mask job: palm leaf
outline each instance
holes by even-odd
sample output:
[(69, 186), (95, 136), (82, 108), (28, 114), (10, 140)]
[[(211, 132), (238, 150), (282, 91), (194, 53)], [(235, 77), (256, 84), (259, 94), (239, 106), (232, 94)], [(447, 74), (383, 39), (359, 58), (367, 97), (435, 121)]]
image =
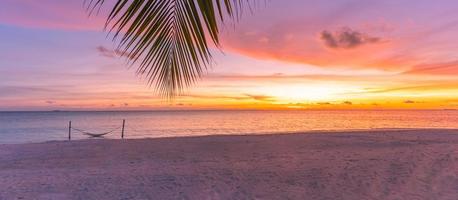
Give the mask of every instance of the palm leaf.
[[(139, 63), (136, 73), (146, 78), (150, 86), (154, 85), (160, 93), (168, 98), (172, 98), (194, 83), (200, 78), (212, 61), (212, 57), (209, 47), (208, 41), (212, 41), (216, 47), (220, 47), (220, 41), (218, 36), (220, 31), (219, 26), (226, 18), (236, 19), (240, 16), (243, 6), (250, 0), (117, 0), (108, 16), (105, 27), (113, 35), (113, 39), (118, 41), (118, 51), (127, 53), (131, 63)], [(97, 11), (106, 0), (90, 0), (85, 3), (90, 13)]]

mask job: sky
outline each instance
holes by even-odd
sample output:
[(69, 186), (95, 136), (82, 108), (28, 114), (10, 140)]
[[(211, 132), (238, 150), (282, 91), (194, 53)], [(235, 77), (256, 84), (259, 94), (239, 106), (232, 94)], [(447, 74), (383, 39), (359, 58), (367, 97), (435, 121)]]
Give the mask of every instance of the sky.
[(272, 0), (259, 4), (250, 12), (246, 11), (239, 22), (225, 24), (221, 33), (222, 49), (213, 49), (214, 63), (198, 83), (188, 89), (179, 97), (172, 101), (160, 98), (154, 90), (148, 87), (145, 80), (135, 75), (135, 66), (128, 66), (125, 59), (114, 50), (116, 45), (103, 29), (106, 14), (102, 11), (99, 15), (89, 17), (83, 6), (83, 0), (1, 0), (0, 5), (0, 110), (143, 110), (166, 109), (458, 109), (458, 36), (458, 0), (335, 0), (331, 1), (311, 0)]

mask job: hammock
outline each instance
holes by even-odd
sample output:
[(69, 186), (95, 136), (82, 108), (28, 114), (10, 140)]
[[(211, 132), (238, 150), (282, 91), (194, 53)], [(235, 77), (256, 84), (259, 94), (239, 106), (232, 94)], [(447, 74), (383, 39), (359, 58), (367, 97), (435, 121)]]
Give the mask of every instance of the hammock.
[(93, 133), (79, 129), (75, 128), (72, 128), (72, 129), (82, 133), (91, 137), (103, 137), (103, 136), (113, 132), (121, 127), (117, 127), (119, 128), (116, 128), (110, 131), (101, 133)]

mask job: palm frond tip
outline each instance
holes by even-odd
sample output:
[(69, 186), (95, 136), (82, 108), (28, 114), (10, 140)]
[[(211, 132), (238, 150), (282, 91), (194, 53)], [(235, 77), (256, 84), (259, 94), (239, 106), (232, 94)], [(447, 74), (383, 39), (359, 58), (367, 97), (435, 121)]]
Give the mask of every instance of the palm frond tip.
[[(206, 33), (210, 37), (215, 46), (220, 47), (219, 34), (219, 24), (227, 18), (239, 18), (243, 7), (249, 0), (117, 0), (107, 18), (105, 27), (116, 41), (119, 37), (117, 50), (127, 53), (131, 63), (140, 63), (136, 72), (147, 79), (150, 86), (154, 85), (160, 93), (170, 99), (182, 92), (184, 88), (193, 84), (203, 73), (211, 62), (212, 57), (207, 40)], [(100, 8), (106, 0), (85, 0), (85, 6), (91, 13)]]

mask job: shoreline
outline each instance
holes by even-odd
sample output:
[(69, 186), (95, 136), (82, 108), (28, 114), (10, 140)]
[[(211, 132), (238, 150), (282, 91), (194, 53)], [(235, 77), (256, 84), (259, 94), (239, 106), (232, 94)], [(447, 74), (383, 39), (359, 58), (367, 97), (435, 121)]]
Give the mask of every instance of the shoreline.
[(458, 199), (458, 129), (410, 129), (408, 130), (379, 130), (273, 134), (251, 135), (225, 135), (132, 139), (90, 139), (70, 141), (50, 141), (42, 143), (12, 144), (1, 144), (0, 150), (0, 199), (187, 199), (362, 199)]
[[(401, 131), (405, 133), (414, 132), (413, 135), (417, 132), (430, 131), (435, 132), (439, 132), (443, 131), (447, 132), (452, 131), (457, 131), (458, 133), (458, 128), (374, 128), (370, 129), (360, 129), (320, 130), (301, 131), (285, 132), (277, 132), (255, 133), (231, 134), (197, 135), (181, 136), (170, 136), (148, 137), (130, 137), (126, 135), (124, 139), (118, 138), (90, 138), (88, 135), (87, 138), (81, 139), (73, 139), (69, 142), (82, 141), (99, 140), (147, 140), (164, 139), (195, 138), (210, 137), (233, 136), (259, 136), (282, 135), (295, 135), (310, 134), (314, 135), (325, 134), (343, 134), (362, 133), (371, 134), (381, 132), (397, 132)], [(0, 143), (0, 147), (4, 145), (16, 145), (37, 144), (59, 142), (68, 142), (69, 140), (64, 139), (60, 140), (35, 141), (19, 143)]]

